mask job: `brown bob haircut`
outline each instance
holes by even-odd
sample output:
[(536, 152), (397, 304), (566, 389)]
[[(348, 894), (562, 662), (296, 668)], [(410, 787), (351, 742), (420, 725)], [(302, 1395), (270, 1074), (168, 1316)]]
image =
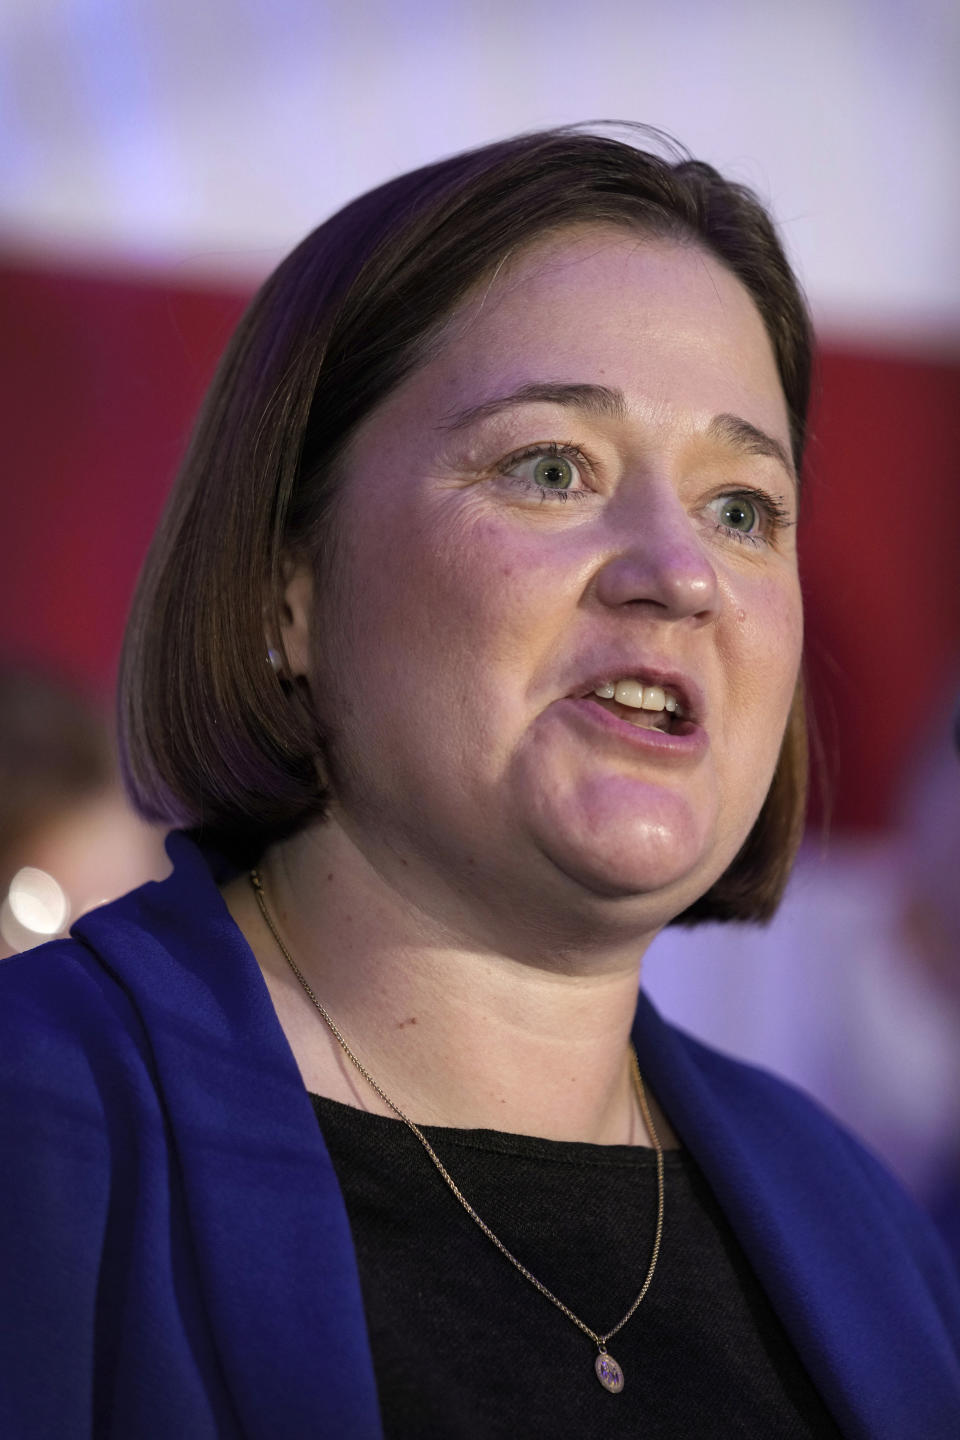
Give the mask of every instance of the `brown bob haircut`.
[[(121, 662), (119, 727), (125, 779), (134, 805), (145, 817), (191, 829), (241, 863), (324, 812), (327, 797), (321, 777), (325, 737), (306, 691), (280, 681), (266, 660), (265, 615), (279, 615), (284, 556), (307, 555), (320, 579), (327, 571), (335, 539), (335, 502), (345, 448), (359, 424), (417, 366), (452, 308), (508, 256), (549, 232), (586, 222), (618, 224), (654, 238), (698, 244), (726, 265), (751, 294), (769, 334), (790, 417), (794, 462), (800, 475), (809, 395), (812, 337), (806, 306), (769, 217), (753, 194), (687, 155), (660, 133), (627, 125), (624, 139), (575, 127), (528, 134), (450, 157), (393, 180), (353, 201), (307, 237), (267, 280), (247, 309), (219, 366), (137, 588)], [(766, 920), (777, 907), (803, 827), (807, 772), (805, 716), (798, 686), (772, 784), (760, 814), (737, 857), (710, 890), (677, 919), (682, 924), (711, 919)], [(639, 149), (637, 138), (664, 153)]]

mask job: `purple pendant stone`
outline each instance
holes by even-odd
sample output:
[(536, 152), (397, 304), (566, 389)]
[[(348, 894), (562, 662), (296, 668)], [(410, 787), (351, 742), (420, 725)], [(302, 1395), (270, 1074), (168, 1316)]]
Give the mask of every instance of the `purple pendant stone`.
[(618, 1363), (605, 1351), (601, 1351), (598, 1355), (595, 1362), (595, 1372), (600, 1383), (610, 1393), (620, 1393), (624, 1387), (624, 1375)]

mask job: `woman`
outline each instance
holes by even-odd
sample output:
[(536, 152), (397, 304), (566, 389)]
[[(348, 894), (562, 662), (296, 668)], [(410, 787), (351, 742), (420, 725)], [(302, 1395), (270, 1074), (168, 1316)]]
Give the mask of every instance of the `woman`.
[(671, 1031), (636, 993), (639, 959), (660, 928), (677, 920), (766, 918), (776, 907), (802, 823), (804, 760), (795, 528), (811, 353), (807, 315), (770, 223), (754, 198), (704, 166), (583, 133), (553, 132), (497, 144), (405, 176), (358, 200), (307, 239), (265, 284), (227, 352), (145, 571), (129, 630), (121, 689), (129, 787), (142, 813), (183, 827), (170, 843), (174, 875), (84, 919), (74, 938), (5, 967), (5, 1152), (23, 1154), (10, 1197), (8, 1434), (251, 1436), (750, 1435), (947, 1436), (960, 1412), (960, 1304), (931, 1231), (873, 1160), (796, 1093)]

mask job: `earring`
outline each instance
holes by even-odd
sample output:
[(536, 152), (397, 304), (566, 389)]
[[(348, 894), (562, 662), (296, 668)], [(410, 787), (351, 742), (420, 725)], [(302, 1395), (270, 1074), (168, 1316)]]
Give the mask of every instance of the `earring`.
[(266, 659), (276, 674), (280, 674), (283, 667), (283, 658), (279, 651), (272, 647), (268, 647), (266, 653)]

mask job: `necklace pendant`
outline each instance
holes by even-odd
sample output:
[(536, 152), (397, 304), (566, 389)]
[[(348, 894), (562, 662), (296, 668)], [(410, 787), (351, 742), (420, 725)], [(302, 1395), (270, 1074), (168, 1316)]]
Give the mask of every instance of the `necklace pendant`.
[(595, 1373), (601, 1385), (609, 1392), (615, 1394), (620, 1393), (624, 1387), (624, 1376), (621, 1367), (602, 1347), (595, 1361)]

